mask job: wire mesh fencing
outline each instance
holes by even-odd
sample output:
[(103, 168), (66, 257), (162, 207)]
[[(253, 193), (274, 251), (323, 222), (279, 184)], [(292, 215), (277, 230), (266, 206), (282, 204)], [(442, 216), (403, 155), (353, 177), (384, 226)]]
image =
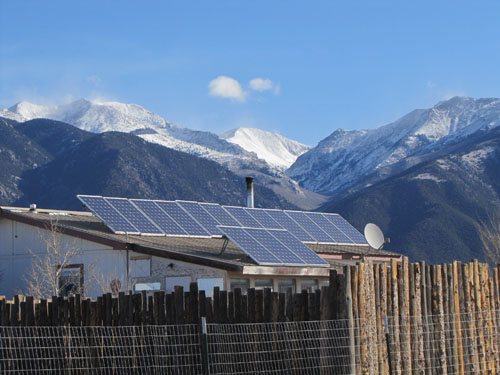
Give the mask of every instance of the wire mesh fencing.
[(5, 374), (149, 374), (201, 374), (199, 334), (198, 325), (166, 326), (108, 327), (0, 327), (0, 373)]
[[(389, 317), (389, 334), (391, 345), (391, 363), (394, 374), (500, 374), (500, 311), (478, 311), (455, 314), (443, 314), (427, 316), (409, 317), (406, 321)], [(382, 346), (378, 345), (369, 349), (370, 353), (365, 358), (369, 358), (368, 365), (380, 373), (388, 373), (387, 349)], [(358, 363), (363, 359), (357, 358)]]
[(346, 374), (351, 374), (351, 365), (349, 325), (347, 320), (337, 320), (335, 321), (313, 321), (270, 323), (226, 325), (210, 325), (208, 335), (210, 374), (321, 374), (325, 373)]
[(311, 321), (239, 324), (207, 324), (207, 340), (201, 340), (201, 331), (199, 325), (176, 325), (119, 327), (0, 327), (0, 374), (7, 374), (214, 374), (359, 374), (389, 374), (389, 369), (395, 374), (500, 374), (500, 310), (489, 313), (476, 312), (470, 313), (413, 317), (388, 317), (391, 362), (388, 355), (383, 319)]

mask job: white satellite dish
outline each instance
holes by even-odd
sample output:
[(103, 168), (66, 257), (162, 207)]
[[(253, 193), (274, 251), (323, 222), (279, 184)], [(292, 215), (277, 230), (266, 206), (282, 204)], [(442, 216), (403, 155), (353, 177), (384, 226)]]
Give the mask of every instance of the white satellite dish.
[(364, 234), (365, 238), (370, 246), (375, 249), (378, 250), (382, 249), (383, 245), (385, 244), (385, 240), (384, 235), (382, 231), (377, 225), (372, 223), (368, 223), (365, 227), (364, 230)]

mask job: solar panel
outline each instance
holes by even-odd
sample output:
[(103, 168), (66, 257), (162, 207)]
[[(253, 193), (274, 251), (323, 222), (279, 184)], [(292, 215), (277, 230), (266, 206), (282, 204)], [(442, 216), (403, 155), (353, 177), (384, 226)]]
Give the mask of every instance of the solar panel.
[(202, 227), (179, 205), (175, 202), (171, 201), (155, 201), (155, 203), (171, 217), (188, 235), (197, 236), (209, 236), (209, 233)]
[(166, 213), (152, 200), (132, 199), (130, 201), (149, 217), (165, 234), (170, 235), (187, 235), (187, 233)]
[(223, 206), (223, 208), (227, 211), (239, 222), (241, 226), (247, 227), (258, 228), (262, 228), (262, 225), (257, 222), (249, 213), (244, 210), (246, 209), (242, 207), (230, 206)]
[(341, 231), (331, 222), (324, 216), (321, 213), (307, 212), (304, 214), (313, 221), (324, 231), (332, 238), (335, 243), (344, 244), (352, 244), (353, 242), (348, 236)]
[(225, 234), (218, 226), (254, 228), (265, 228), (269, 232), (261, 232), (251, 231), (254, 235), (258, 236), (264, 248), (269, 244), (273, 243), (277, 254), (283, 252), (277, 259), (283, 264), (294, 264), (297, 260), (294, 254), (300, 258), (306, 254), (286, 253), (284, 249), (289, 245), (274, 243), (269, 231), (277, 229), (288, 231), (292, 237), (304, 242), (311, 242), (367, 245), (364, 236), (342, 217), (336, 214), (295, 211), (287, 211), (271, 209), (260, 209), (232, 206), (223, 206), (213, 203), (206, 203), (190, 201), (169, 201), (134, 199), (81, 195), (76, 196), (115, 233), (144, 234), (163, 234), (175, 236), (219, 236)]
[(138, 209), (127, 199), (121, 198), (103, 198), (112, 206), (135, 227), (138, 231), (142, 233), (153, 234), (163, 234), (163, 232), (155, 225)]
[(238, 226), (240, 225), (228, 212), (223, 209), (223, 207), (218, 204), (212, 203), (200, 203), (200, 206), (204, 209), (216, 220), (219, 225), (230, 226)]
[(274, 229), (283, 229), (283, 227), (276, 222), (273, 218), (262, 209), (252, 208), (246, 208), (245, 211), (251, 215), (255, 220), (259, 222), (263, 228)]
[(304, 242), (316, 242), (316, 240), (310, 236), (306, 231), (293, 220), (288, 216), (281, 210), (265, 209), (264, 211), (276, 221), (281, 226), (300, 240)]
[(216, 226), (220, 224), (198, 203), (190, 201), (177, 201), (177, 203), (193, 217), (198, 223), (202, 225), (205, 230), (211, 235), (217, 235), (221, 236), (223, 234), (221, 230)]
[[(294, 253), (285, 245), (270, 233), (271, 230), (264, 229), (250, 228), (246, 228), (245, 230), (271, 253), (277, 258), (285, 265), (305, 265), (305, 262)], [(280, 231), (285, 232), (284, 229)], [(304, 245), (301, 243), (302, 247)]]
[(260, 265), (281, 265), (282, 263), (261, 244), (254, 238), (242, 227), (237, 227), (219, 226), (222, 232), (234, 243), (253, 260)]
[(287, 231), (270, 230), (269, 232), (291, 250), (295, 254), (308, 265), (325, 266), (329, 266), (329, 264), (317, 254), (312, 250), (305, 245), (298, 239)]
[(335, 241), (324, 231), (310, 219), (306, 215), (303, 211), (284, 211), (289, 216), (295, 221), (312, 237), (318, 242), (327, 243), (334, 243)]
[(103, 197), (93, 196), (77, 195), (77, 198), (83, 203), (98, 217), (115, 233), (123, 232), (134, 233), (139, 233), (139, 231), (117, 211), (107, 202), (105, 201)]
[(331, 222), (335, 225), (344, 233), (356, 244), (366, 245), (367, 243), (365, 237), (355, 228), (346, 220), (341, 216), (337, 214), (328, 214), (324, 213), (323, 215)]

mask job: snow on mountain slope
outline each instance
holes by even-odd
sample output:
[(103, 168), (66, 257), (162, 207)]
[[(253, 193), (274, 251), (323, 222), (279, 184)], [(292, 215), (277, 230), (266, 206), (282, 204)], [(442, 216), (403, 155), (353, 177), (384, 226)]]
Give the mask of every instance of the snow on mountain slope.
[(258, 157), (266, 161), (271, 165), (285, 169), (291, 166), (300, 155), (311, 149), (311, 147), (290, 139), (278, 134), (253, 128), (238, 128), (221, 134), (221, 138), (225, 139), (230, 142), (238, 145), (249, 152), (255, 152)]
[[(379, 172), (379, 179), (412, 166), (424, 155), (435, 152), (444, 146), (465, 138), (481, 129), (489, 129), (500, 125), (500, 99), (476, 99), (465, 97), (454, 97), (429, 109), (413, 111), (393, 123), (374, 129), (347, 131), (339, 129), (323, 140), (313, 149), (299, 157), (295, 163), (288, 169), (287, 174), (307, 189), (324, 194), (334, 194), (345, 191), (362, 181), (367, 175)], [(399, 169), (390, 167), (399, 165)]]
[(127, 104), (116, 102), (106, 102), (90, 101), (85, 99), (81, 99), (67, 104), (54, 106), (41, 106), (27, 102), (21, 102), (8, 109), (9, 111), (21, 116), (25, 121), (37, 118), (47, 118), (68, 123), (90, 132), (98, 133), (108, 131), (130, 132), (137, 129), (146, 128), (160, 129), (170, 126), (162, 117), (139, 106), (134, 104)]
[[(116, 102), (100, 102), (81, 99), (68, 104), (56, 106), (41, 106), (27, 102), (20, 102), (7, 110), (3, 110), (0, 115), (9, 118), (19, 121), (25, 121), (37, 118), (47, 118), (71, 124), (84, 130), (96, 133), (108, 131), (131, 132), (147, 132), (152, 130), (151, 134), (159, 134), (171, 138), (169, 147), (184, 150), (189, 149), (185, 143), (190, 143), (218, 151), (232, 154), (250, 156), (243, 149), (220, 138), (214, 133), (198, 131), (178, 127), (167, 121), (157, 114), (147, 110), (139, 105)], [(176, 144), (175, 139), (180, 140), (179, 145)]]
[[(0, 111), (0, 117), (5, 117), (21, 122), (37, 118), (46, 118), (61, 121), (95, 133), (113, 131), (132, 133), (148, 141), (215, 161), (223, 165), (239, 175), (260, 175), (259, 183), (266, 185), (295, 204), (305, 209), (314, 208), (324, 201), (324, 197), (307, 191), (299, 186), (295, 181), (284, 175), (284, 169), (293, 162), (287, 153), (299, 155), (305, 146), (285, 138), (278, 142), (281, 136), (274, 135), (276, 141), (275, 145), (280, 154), (277, 159), (281, 164), (284, 157), (288, 158), (288, 165), (284, 166), (270, 162), (251, 150), (246, 150), (236, 143), (224, 139), (213, 133), (188, 129), (179, 127), (167, 121), (160, 116), (136, 104), (127, 104), (116, 102), (103, 102), (81, 99), (68, 104), (56, 106), (42, 106), (27, 102), (21, 102), (6, 110)], [(271, 159), (270, 151), (265, 155)]]

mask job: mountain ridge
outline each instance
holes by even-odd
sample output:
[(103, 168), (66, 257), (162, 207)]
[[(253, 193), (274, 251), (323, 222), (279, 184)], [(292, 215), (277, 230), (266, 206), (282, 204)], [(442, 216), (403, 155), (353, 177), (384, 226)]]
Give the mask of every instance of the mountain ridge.
[(425, 260), (432, 263), (450, 262), (456, 260), (467, 262), (473, 259), (492, 262), (499, 262), (500, 258), (494, 259), (485, 251), (481, 232), (488, 227), (490, 218), (499, 216), (500, 198), (500, 126), (488, 131), (477, 133), (471, 138), (464, 139), (447, 152), (405, 170), (338, 200), (333, 200), (322, 206), (321, 210), (340, 213), (360, 230), (368, 222), (376, 222), (391, 240), (384, 249), (403, 253), (413, 260)]
[[(79, 202), (75, 199), (76, 194), (90, 194), (175, 200), (180, 199), (219, 202), (224, 204), (245, 205), (246, 197), (243, 179), (215, 162), (153, 144), (131, 134), (119, 132), (90, 133), (68, 124), (46, 119), (36, 119), (21, 123), (0, 118), (0, 205), (26, 206), (32, 203), (55, 209), (79, 209)], [(262, 185), (256, 180), (256, 205), (280, 207), (293, 206)]]
[[(313, 149), (298, 157), (296, 162), (287, 170), (287, 174), (305, 188), (320, 193), (330, 195), (341, 194), (346, 191), (353, 192), (352, 186), (359, 185), (354, 191), (365, 185), (360, 184), (366, 175), (394, 165), (410, 157), (419, 156), (423, 158), (426, 154), (431, 154), (443, 146), (465, 138), (481, 129), (489, 129), (500, 125), (500, 99), (493, 98), (479, 99), (464, 97), (456, 97), (441, 102), (429, 109), (417, 109), (389, 124), (373, 129), (345, 131), (339, 128), (322, 141)], [(389, 176), (383, 172), (373, 181), (379, 181)], [(410, 163), (408, 167), (415, 165)]]
[(238, 145), (249, 152), (255, 152), (259, 158), (265, 160), (272, 165), (284, 169), (290, 167), (297, 158), (299, 156), (311, 148), (311, 147), (285, 137), (279, 134), (266, 131), (260, 129), (240, 127), (240, 128), (230, 130), (221, 134), (221, 138)]
[[(97, 133), (108, 131), (118, 131), (133, 134), (151, 143), (156, 143), (163, 146), (217, 162), (240, 176), (251, 175), (258, 175), (264, 184), (291, 202), (305, 209), (315, 208), (321, 203), (325, 201), (325, 197), (308, 191), (302, 188), (290, 178), (283, 173), (285, 168), (275, 164), (273, 160), (266, 160), (260, 157), (252, 150), (246, 150), (235, 142), (230, 142), (211, 132), (193, 130), (186, 128), (179, 127), (167, 121), (160, 116), (136, 104), (128, 104), (117, 102), (92, 101), (81, 99), (70, 103), (58, 106), (41, 106), (27, 102), (21, 102), (9, 108), (0, 111), (0, 117), (13, 119), (19, 122), (23, 122), (35, 118), (47, 118), (68, 123), (81, 129)], [(266, 156), (273, 154), (268, 151), (260, 154)], [(289, 140), (289, 145), (295, 141)], [(275, 134), (275, 138), (282, 137)]]

